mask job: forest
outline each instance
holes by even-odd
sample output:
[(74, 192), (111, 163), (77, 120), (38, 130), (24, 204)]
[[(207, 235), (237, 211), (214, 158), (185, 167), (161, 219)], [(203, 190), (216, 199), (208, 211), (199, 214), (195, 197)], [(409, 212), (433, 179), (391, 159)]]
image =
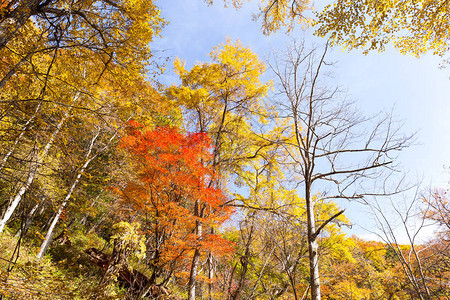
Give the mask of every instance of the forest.
[[(417, 184), (402, 169), (398, 159), (402, 152), (415, 146), (418, 135), (405, 129), (393, 111), (363, 113), (344, 87), (329, 80), (336, 69), (330, 55), (332, 49), (343, 48), (352, 53), (365, 53), (367, 58), (388, 48), (405, 56), (438, 56), (445, 71), (450, 69), (450, 0), (339, 0), (314, 2), (309, 0), (188, 0), (192, 5), (227, 6), (231, 13), (244, 8), (247, 2), (255, 3), (252, 17), (265, 37), (282, 34), (292, 37), (287, 47), (259, 56), (244, 40), (226, 38), (207, 51), (208, 57), (189, 64), (184, 57), (170, 57), (157, 45), (172, 21), (165, 16), (161, 0), (0, 0), (0, 299), (182, 299), (235, 300), (258, 299), (365, 300), (450, 299), (450, 211), (448, 185)], [(347, 215), (346, 206), (364, 206), (373, 222), (370, 229), (372, 239), (347, 232), (360, 221)], [(316, 45), (297, 35), (303, 30), (310, 30), (322, 44)], [(171, 71), (175, 80), (166, 80)]]

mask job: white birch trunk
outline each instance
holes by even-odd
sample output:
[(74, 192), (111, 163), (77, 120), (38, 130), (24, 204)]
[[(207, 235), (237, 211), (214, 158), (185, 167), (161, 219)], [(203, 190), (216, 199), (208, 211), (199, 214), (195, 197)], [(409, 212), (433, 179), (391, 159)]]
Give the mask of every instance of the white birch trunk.
[[(66, 120), (69, 116), (71, 109), (70, 107), (65, 113), (58, 124), (50, 139), (47, 143), (42, 153), (40, 154), (35, 162), (32, 162), (32, 166), (28, 175), (27, 181), (20, 188), (18, 192), (15, 196), (10, 203), (11, 203), (4, 214), (2, 219), (0, 222), (0, 233), (3, 232), (4, 228), (16, 209), (26, 191), (27, 191), (33, 182), (39, 166), (46, 157), (52, 145), (54, 140), (59, 133), (62, 127)], [(80, 91), (74, 96), (73, 102), (76, 102), (80, 96)]]
[(321, 300), (320, 279), (319, 269), (318, 254), (318, 246), (316, 233), (315, 222), (314, 207), (314, 203), (311, 198), (310, 189), (310, 183), (307, 181), (305, 185), (307, 213), (308, 245), (308, 249), (310, 274), (311, 300)]
[(88, 151), (86, 155), (86, 161), (80, 169), (68, 193), (64, 199), (57, 212), (48, 230), (45, 238), (41, 245), (40, 250), (37, 256), (38, 259), (41, 259), (45, 253), (53, 238), (54, 230), (59, 219), (73, 192), (75, 189), (82, 175), (87, 167), (90, 163), (97, 155), (90, 157), (96, 139), (98, 138), (100, 131), (98, 131), (91, 141)]
[(40, 109), (41, 105), (42, 102), (40, 102), (37, 107), (34, 113), (28, 120), (23, 127), (23, 129), (19, 135), (15, 140), (13, 145), (12, 145), (10, 149), (5, 156), (4, 156), (0, 165), (0, 172), (1, 172), (6, 164), (7, 161), (14, 151), (16, 149), (17, 145), (22, 138), (28, 126), (36, 116)]

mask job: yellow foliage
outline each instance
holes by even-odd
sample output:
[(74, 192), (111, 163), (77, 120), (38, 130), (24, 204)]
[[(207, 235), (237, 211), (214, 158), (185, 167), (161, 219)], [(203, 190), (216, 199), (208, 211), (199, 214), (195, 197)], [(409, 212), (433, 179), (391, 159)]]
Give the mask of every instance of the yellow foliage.
[(259, 148), (264, 147), (264, 141), (255, 135), (253, 127), (256, 118), (263, 122), (269, 113), (263, 101), (270, 84), (261, 82), (260, 78), (265, 71), (265, 64), (259, 60), (257, 55), (237, 41), (233, 43), (228, 39), (226, 43), (214, 48), (210, 55), (212, 62), (204, 63), (196, 63), (190, 70), (186, 69), (185, 63), (178, 58), (174, 63), (175, 72), (179, 75), (182, 83), (178, 86), (171, 86), (165, 91), (168, 99), (181, 104), (185, 110), (186, 114), (185, 123), (188, 130), (209, 133), (214, 147), (214, 163), (218, 170), (224, 175), (232, 171), (239, 173), (248, 159), (243, 159), (252, 156)]
[(310, 0), (262, 0), (258, 17), (262, 19), (262, 29), (264, 34), (268, 35), (277, 31), (284, 26), (289, 33), (296, 23), (308, 25), (311, 20), (303, 15), (305, 11), (311, 8)]
[(110, 238), (115, 241), (115, 244), (120, 244), (124, 248), (129, 249), (134, 252), (136, 257), (140, 259), (145, 257), (146, 248), (145, 244), (145, 240), (144, 236), (139, 233), (139, 229), (141, 224), (136, 222), (130, 223), (122, 221), (113, 225), (113, 229), (117, 233)]
[(385, 0), (381, 1), (361, 0), (338, 0), (332, 4), (328, 5), (323, 12), (316, 13), (315, 25), (318, 26), (316, 34), (320, 36), (329, 36), (332, 44), (341, 45), (348, 49), (363, 48), (365, 53), (371, 50), (384, 50), (387, 43), (391, 42), (403, 54), (409, 53), (415, 56), (419, 56), (429, 51), (441, 56), (448, 51), (450, 36), (450, 6), (447, 1), (435, 0)]

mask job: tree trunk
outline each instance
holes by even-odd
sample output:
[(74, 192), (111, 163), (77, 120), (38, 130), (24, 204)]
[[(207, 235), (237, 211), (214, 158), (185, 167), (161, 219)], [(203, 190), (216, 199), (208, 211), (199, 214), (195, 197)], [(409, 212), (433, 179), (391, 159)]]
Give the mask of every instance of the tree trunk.
[(196, 282), (197, 272), (200, 256), (200, 251), (197, 247), (197, 249), (195, 249), (194, 256), (192, 261), (190, 274), (189, 283), (189, 289), (188, 300), (195, 300), (196, 288)]
[(42, 102), (40, 102), (37, 106), (32, 116), (28, 119), (20, 133), (16, 138), (13, 145), (12, 145), (10, 149), (5, 155), (2, 160), (0, 164), (0, 172), (2, 171), (7, 162), (7, 161), (12, 154), (15, 150), (17, 146), (17, 145), (22, 138), (28, 127), (31, 122), (33, 121), (40, 109)]
[[(210, 254), (209, 252), (207, 260), (208, 278), (209, 279), (208, 286), (208, 300), (213, 300), (212, 293), (212, 288), (213, 286), (212, 281), (214, 277), (214, 259), (211, 252)], [(212, 231), (214, 230), (212, 229), (211, 229)]]
[[(4, 87), (7, 82), (17, 71), (20, 66), (26, 61), (30, 60), (32, 56), (34, 53), (34, 51), (30, 51), (32, 52), (29, 52), (24, 56), (22, 58), (19, 62), (14, 65), (5, 76), (1, 79), (0, 84), (0, 90)], [(35, 46), (34, 49), (36, 48)]]
[(53, 238), (54, 230), (59, 219), (73, 192), (75, 189), (82, 175), (89, 164), (96, 156), (90, 157), (95, 141), (98, 138), (100, 131), (98, 131), (91, 141), (88, 151), (86, 155), (86, 160), (84, 164), (80, 169), (68, 193), (64, 199), (63, 202), (60, 206), (57, 213), (52, 222), (48, 230), (45, 238), (41, 245), (40, 250), (37, 256), (38, 259), (41, 259), (45, 253)]
[(308, 242), (308, 247), (310, 274), (310, 280), (309, 278), (311, 289), (311, 300), (321, 300), (320, 287), (319, 267), (318, 262), (318, 246), (315, 225), (314, 204), (311, 199), (310, 188), (310, 183), (306, 181), (305, 186), (305, 197), (307, 212)]
[(13, 214), (15, 210), (22, 198), (25, 193), (31, 185), (37, 172), (38, 167), (38, 163), (36, 160), (35, 162), (31, 162), (31, 164), (27, 179), (25, 183), (20, 187), (18, 192), (15, 196), (10, 202), (10, 204), (7, 208), (3, 216), (2, 220), (0, 220), (0, 233), (3, 232), (4, 228), (6, 224)]
[[(192, 261), (190, 274), (188, 286), (189, 291), (188, 296), (188, 300), (195, 300), (196, 288), (196, 281), (197, 273), (200, 257), (200, 251), (199, 246), (196, 246), (196, 247)], [(202, 225), (201, 221), (197, 220), (196, 223), (196, 233), (198, 238), (200, 238), (202, 234)], [(202, 217), (203, 213), (200, 210), (200, 204), (198, 200), (197, 200), (195, 204), (194, 212), (196, 216)]]
[[(32, 162), (31, 165), (27, 180), (20, 188), (17, 194), (12, 200), (10, 205), (7, 209), (0, 223), (0, 233), (3, 231), (6, 224), (13, 214), (25, 193), (29, 188), (33, 182), (39, 166), (43, 161), (46, 157), (51, 147), (54, 140), (59, 133), (63, 125), (70, 114), (71, 108), (69, 108), (65, 113), (58, 124), (50, 139), (44, 148), (44, 150), (38, 157), (35, 162)], [(80, 92), (77, 92), (72, 102), (76, 102), (80, 96)]]
[[(29, 0), (27, 1), (21, 1), (22, 3), (17, 7), (11, 11), (6, 13), (0, 21), (0, 50), (7, 45), (7, 44), (14, 36), (25, 24), (29, 20), (32, 15), (36, 14), (40, 5), (41, 0)], [(46, 1), (47, 6), (51, 1)]]
[(251, 226), (250, 233), (247, 241), (245, 251), (243, 256), (241, 256), (240, 261), (242, 268), (240, 279), (236, 288), (231, 297), (232, 300), (236, 300), (240, 299), (240, 294), (244, 285), (245, 278), (247, 274), (249, 258), (250, 258), (250, 248), (253, 237), (254, 226), (252, 224)]
[(27, 231), (32, 222), (34, 215), (40, 204), (40, 202), (37, 202), (35, 206), (33, 208), (28, 214), (26, 218), (25, 224), (19, 228), (15, 236), (17, 239), (22, 233), (25, 234), (26, 234)]

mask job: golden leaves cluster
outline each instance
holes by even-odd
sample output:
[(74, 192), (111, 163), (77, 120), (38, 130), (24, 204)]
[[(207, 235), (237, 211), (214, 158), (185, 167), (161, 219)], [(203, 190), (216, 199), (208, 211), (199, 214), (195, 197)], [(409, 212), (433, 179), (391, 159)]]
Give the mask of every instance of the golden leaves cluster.
[(362, 48), (366, 54), (371, 50), (384, 50), (386, 45), (390, 42), (403, 54), (411, 54), (415, 56), (419, 56), (429, 51), (436, 55), (443, 55), (449, 50), (450, 30), (450, 5), (448, 1), (434, 0), (405, 1), (395, 0), (372, 1), (368, 0), (338, 0), (332, 4), (328, 5), (323, 12), (316, 13), (315, 24), (317, 28), (316, 34), (320, 36), (329, 36), (332, 44), (341, 45), (348, 49)]

